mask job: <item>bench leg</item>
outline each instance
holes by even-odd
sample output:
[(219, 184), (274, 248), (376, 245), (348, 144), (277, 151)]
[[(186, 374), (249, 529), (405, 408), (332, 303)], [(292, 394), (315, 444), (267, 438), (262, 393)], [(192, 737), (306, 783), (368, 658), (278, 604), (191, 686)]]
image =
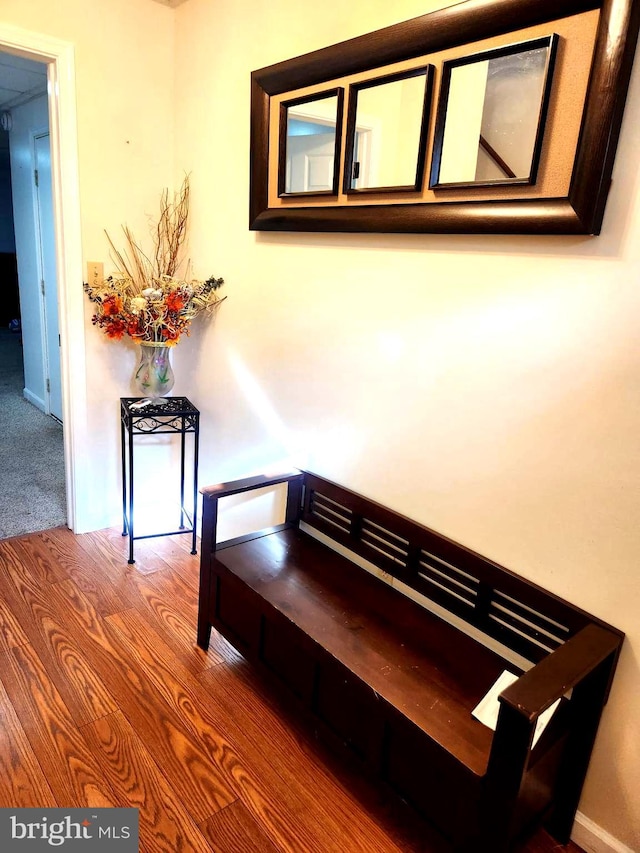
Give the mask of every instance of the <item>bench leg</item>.
[(210, 591), (212, 574), (211, 569), (211, 557), (202, 553), (201, 556), (201, 567), (199, 593), (198, 622), (197, 631), (197, 643), (199, 647), (206, 651), (209, 646), (211, 631), (210, 609), (211, 605), (210, 598)]
[(605, 660), (574, 689), (571, 701), (573, 717), (572, 726), (559, 769), (555, 789), (554, 806), (549, 818), (545, 823), (545, 829), (561, 844), (568, 844), (587, 770), (590, 756), (610, 682), (612, 671), (615, 661), (610, 657)]
[(199, 605), (197, 639), (198, 646), (206, 651), (209, 646), (211, 631), (210, 611), (211, 603), (212, 563), (215, 558), (216, 535), (218, 506), (217, 499), (204, 499), (203, 506), (203, 514), (201, 544), (199, 593)]
[(207, 619), (204, 623), (199, 618), (197, 638), (197, 645), (205, 651), (207, 651), (209, 647), (211, 632), (211, 626)]
[(527, 765), (534, 724), (515, 709), (503, 703), (500, 709), (498, 723), (495, 733), (485, 783), (480, 812), (480, 843), (477, 849), (493, 853), (506, 853), (510, 848), (517, 829), (514, 822), (520, 793)]

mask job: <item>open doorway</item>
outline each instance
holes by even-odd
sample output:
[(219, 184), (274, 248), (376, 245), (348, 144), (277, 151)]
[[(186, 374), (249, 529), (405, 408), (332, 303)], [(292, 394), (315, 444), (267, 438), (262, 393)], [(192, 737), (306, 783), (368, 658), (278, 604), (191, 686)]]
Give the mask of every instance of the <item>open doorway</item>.
[(16, 56), (47, 63), (47, 76), (58, 297), (61, 343), (60, 347), (67, 523), (75, 533), (97, 529), (95, 508), (100, 487), (90, 463), (92, 447), (87, 399), (87, 377), (84, 316), (85, 312), (85, 297), (82, 287), (83, 269), (79, 191), (78, 138), (74, 48), (71, 43), (55, 37), (25, 29), (0, 21), (0, 50)]
[(3, 132), (0, 147), (0, 246), (5, 274), (2, 283), (4, 309), (0, 329), (0, 441), (2, 445), (4, 490), (0, 502), (0, 538), (65, 524), (67, 517), (62, 423), (63, 415), (59, 345), (58, 304), (46, 64), (0, 51), (0, 124)]
[(74, 50), (72, 43), (0, 21), (0, 50), (12, 55), (47, 63), (47, 87), (49, 112), (57, 274), (60, 315), (62, 399), (67, 523), (75, 533), (85, 532), (96, 528), (92, 511), (96, 485), (87, 461), (90, 451), (90, 438), (87, 407), (84, 313), (84, 294), (78, 283), (82, 278), (82, 258)]

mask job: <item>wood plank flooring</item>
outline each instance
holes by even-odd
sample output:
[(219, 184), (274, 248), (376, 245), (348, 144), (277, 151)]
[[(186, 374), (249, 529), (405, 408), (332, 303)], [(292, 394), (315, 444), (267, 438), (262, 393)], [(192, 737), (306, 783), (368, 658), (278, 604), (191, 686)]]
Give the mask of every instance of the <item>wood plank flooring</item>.
[[(178, 536), (136, 542), (136, 565), (127, 565), (124, 540), (116, 529), (75, 536), (64, 528), (0, 541), (0, 806), (134, 806), (140, 811), (141, 852), (225, 853), (448, 853), (448, 847), (402, 805), (386, 801), (380, 791), (322, 748), (235, 651), (215, 631), (208, 654), (195, 645), (199, 558), (190, 555), (188, 537)], [(542, 831), (523, 849), (523, 853), (578, 852), (575, 844), (562, 849)]]

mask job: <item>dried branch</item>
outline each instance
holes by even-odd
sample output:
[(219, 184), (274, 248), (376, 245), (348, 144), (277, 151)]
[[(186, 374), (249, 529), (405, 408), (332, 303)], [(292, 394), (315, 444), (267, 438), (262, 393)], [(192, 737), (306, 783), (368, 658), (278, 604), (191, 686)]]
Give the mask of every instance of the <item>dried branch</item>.
[(190, 189), (188, 175), (184, 180), (179, 193), (175, 195), (173, 201), (170, 200), (168, 190), (163, 191), (160, 203), (160, 215), (156, 229), (155, 242), (155, 271), (159, 277), (164, 276), (173, 277), (182, 263), (181, 250), (185, 239), (188, 220), (190, 199)]
[(188, 174), (184, 179), (180, 190), (170, 199), (168, 188), (163, 190), (160, 201), (160, 213), (154, 235), (154, 253), (153, 260), (144, 252), (127, 225), (122, 227), (125, 237), (125, 249), (121, 251), (117, 249), (109, 234), (105, 231), (118, 272), (131, 281), (133, 288), (137, 293), (166, 277), (173, 278), (184, 261), (181, 254), (187, 231), (190, 200), (190, 190)]

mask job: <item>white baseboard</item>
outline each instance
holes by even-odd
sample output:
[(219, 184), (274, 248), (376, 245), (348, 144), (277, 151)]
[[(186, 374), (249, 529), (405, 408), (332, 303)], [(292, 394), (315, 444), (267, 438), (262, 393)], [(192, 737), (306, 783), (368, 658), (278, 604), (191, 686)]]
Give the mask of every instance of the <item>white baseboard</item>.
[(580, 812), (577, 812), (570, 839), (587, 853), (634, 853), (634, 851), (608, 833)]
[(26, 400), (43, 412), (46, 413), (45, 401), (33, 394), (29, 389), (25, 388), (23, 390), (23, 394)]

